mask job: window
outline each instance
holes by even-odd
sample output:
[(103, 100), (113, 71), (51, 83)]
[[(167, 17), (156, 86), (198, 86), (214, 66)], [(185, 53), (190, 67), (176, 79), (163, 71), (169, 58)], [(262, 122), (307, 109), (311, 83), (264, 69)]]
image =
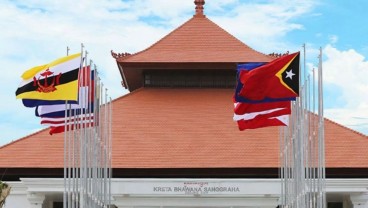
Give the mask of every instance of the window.
[(144, 87), (159, 87), (182, 88), (234, 88), (236, 81), (236, 72), (229, 70), (213, 70), (215, 71), (195, 70), (184, 71), (166, 70), (152, 70), (144, 72)]
[(328, 202), (327, 204), (327, 208), (343, 208), (343, 203), (341, 202)]
[(53, 202), (53, 208), (63, 208), (63, 202)]

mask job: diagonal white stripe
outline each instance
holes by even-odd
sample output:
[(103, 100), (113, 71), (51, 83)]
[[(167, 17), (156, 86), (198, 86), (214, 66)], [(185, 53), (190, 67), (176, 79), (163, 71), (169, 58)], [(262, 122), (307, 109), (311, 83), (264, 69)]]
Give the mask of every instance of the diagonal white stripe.
[(257, 116), (259, 115), (263, 115), (271, 113), (277, 111), (285, 109), (286, 108), (274, 108), (276, 109), (272, 109), (264, 111), (248, 113), (242, 115), (234, 114), (233, 119), (234, 121), (243, 120), (249, 120), (253, 119)]
[[(60, 64), (49, 68), (52, 73), (53, 71), (55, 76), (56, 75), (60, 73), (65, 73), (72, 70), (79, 68), (81, 64), (81, 57), (79, 56), (75, 58), (68, 61), (64, 62)], [(31, 78), (26, 80), (22, 80), (22, 81), (19, 85), (19, 87), (21, 87), (31, 82), (33, 82), (33, 77)], [(45, 71), (43, 70), (34, 75), (34, 77), (38, 78), (42, 75), (39, 75)]]

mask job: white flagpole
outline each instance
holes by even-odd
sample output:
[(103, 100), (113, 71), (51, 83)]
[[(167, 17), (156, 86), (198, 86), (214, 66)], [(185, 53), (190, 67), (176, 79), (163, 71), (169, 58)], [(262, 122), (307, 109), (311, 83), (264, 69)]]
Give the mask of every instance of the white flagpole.
[(112, 111), (113, 109), (111, 97), (110, 98), (110, 102), (109, 123), (110, 121), (109, 126), (109, 187), (108, 200), (109, 208), (111, 205), (111, 194), (112, 176), (112, 123), (113, 125), (112, 118)]
[(325, 149), (324, 130), (324, 115), (323, 96), (323, 78), (322, 59), (322, 48), (320, 48), (319, 63), (319, 94), (320, 122), (320, 128), (319, 135), (321, 142), (321, 165), (322, 185), (322, 190), (321, 188), (322, 194), (321, 196), (322, 200), (322, 207), (325, 208), (326, 206), (326, 202), (325, 183), (325, 177), (326, 179), (325, 172)]
[[(64, 142), (64, 181), (63, 208), (77, 208), (102, 207), (106, 208), (111, 206), (112, 150), (112, 104), (111, 97), (108, 101), (108, 96), (107, 89), (104, 89), (103, 84), (100, 79), (95, 65), (93, 75), (84, 69), (83, 65), (87, 66), (87, 50), (83, 58), (84, 45), (81, 43), (81, 61), (79, 79), (79, 86), (78, 108), (72, 107), (71, 103), (65, 102)], [(69, 47), (67, 47), (67, 56), (69, 52)], [(95, 78), (91, 82), (91, 76)], [(92, 61), (90, 61), (90, 68), (92, 65)], [(104, 109), (100, 109), (103, 105)], [(85, 58), (85, 63), (82, 59)], [(94, 92), (91, 91), (94, 87)], [(92, 96), (94, 97), (92, 102)]]
[[(101, 123), (99, 130), (98, 143), (98, 160), (99, 158), (98, 165), (98, 178), (97, 201), (97, 205), (100, 206), (101, 204), (101, 199), (103, 187), (102, 186), (102, 171), (103, 163), (102, 159), (103, 151), (103, 145), (102, 141), (103, 133), (103, 129), (104, 123), (102, 119), (103, 113), (101, 108), (99, 114), (101, 115), (99, 116)], [(104, 100), (104, 91), (103, 93), (104, 86), (102, 82), (101, 83), (101, 96), (100, 109), (102, 105)]]
[[(67, 208), (67, 205), (66, 200), (67, 202), (67, 195), (66, 197), (67, 191), (66, 185), (67, 173), (67, 154), (67, 135), (64, 131), (64, 169), (63, 167), (64, 175), (64, 179), (63, 177), (64, 183), (63, 201), (63, 208)], [(64, 113), (65, 115), (64, 128), (66, 128), (67, 122), (67, 107), (68, 101), (65, 101), (65, 109)], [(67, 57), (69, 54), (69, 48), (67, 45), (67, 49), (66, 51)]]
[(315, 127), (316, 114), (315, 109), (315, 70), (313, 67), (312, 74), (313, 77), (312, 82), (312, 118), (311, 125), (312, 129), (311, 134), (312, 132), (311, 143), (311, 147), (312, 167), (312, 176), (311, 174), (312, 180), (312, 201), (311, 199), (312, 207), (315, 208), (316, 206), (316, 161), (316, 153), (315, 134), (316, 136)]
[(89, 145), (90, 153), (88, 157), (89, 159), (88, 165), (89, 164), (88, 172), (86, 182), (87, 180), (87, 194), (86, 199), (87, 201), (86, 206), (89, 207), (94, 207), (92, 198), (93, 199), (92, 195), (94, 178), (93, 177), (94, 171), (95, 152), (95, 126), (97, 125), (96, 120), (96, 114), (95, 114), (97, 106), (96, 101), (96, 91), (97, 87), (96, 80), (96, 70), (92, 65), (93, 61), (91, 59), (90, 63), (91, 71), (93, 67), (93, 78), (94, 76), (93, 83), (94, 92), (93, 105), (93, 111), (91, 111), (93, 114), (93, 126), (91, 126), (90, 137), (89, 139), (90, 143)]
[(98, 203), (97, 198), (99, 189), (98, 184), (99, 186), (99, 155), (100, 155), (99, 151), (100, 147), (99, 143), (100, 133), (100, 126), (102, 125), (101, 120), (100, 110), (101, 96), (102, 98), (101, 91), (101, 84), (99, 76), (99, 73), (97, 73), (98, 81), (99, 88), (97, 89), (99, 90), (98, 95), (99, 96), (97, 102), (98, 102), (97, 107), (98, 105), (97, 112), (98, 124), (99, 124), (96, 128), (95, 147), (95, 155), (96, 153), (95, 162), (95, 169), (94, 178), (95, 178), (94, 182), (94, 186), (93, 193), (94, 200), (93, 202), (95, 207), (97, 207)]
[[(306, 67), (306, 48), (303, 43), (304, 59), (304, 73), (299, 65), (299, 97), (292, 104), (292, 113), (290, 117), (290, 122), (289, 127), (285, 127), (283, 133), (280, 128), (280, 167), (279, 174), (281, 178), (281, 194), (280, 205), (283, 207), (293, 207), (302, 208), (307, 207), (326, 208), (325, 179), (325, 155), (323, 107), (322, 70), (322, 49), (319, 56), (318, 87), (318, 113), (316, 113), (315, 106), (316, 105), (315, 74), (313, 69), (313, 80), (311, 84), (311, 78)], [(316, 122), (318, 118), (318, 125)]]
[(80, 208), (84, 208), (85, 206), (85, 187), (86, 165), (86, 159), (87, 161), (86, 154), (87, 150), (86, 146), (87, 142), (86, 131), (86, 122), (88, 122), (88, 117), (86, 117), (86, 103), (87, 105), (86, 96), (87, 89), (86, 84), (87, 81), (88, 83), (88, 72), (86, 66), (87, 68), (88, 55), (88, 51), (86, 51), (86, 53), (84, 61), (84, 66), (82, 71), (81, 80), (81, 86), (83, 86), (81, 90), (80, 105), (80, 110), (81, 114), (80, 117), (80, 121), (78, 125), (78, 129), (80, 134), (79, 138), (80, 140), (80, 159), (81, 161), (79, 166), (80, 168), (81, 173), (79, 177), (79, 180), (81, 184), (79, 191), (80, 198), (78, 203)]
[[(92, 166), (91, 159), (93, 156), (91, 153), (93, 145), (93, 127), (95, 124), (94, 120), (93, 119), (88, 136), (88, 146), (87, 144), (88, 150), (89, 150), (87, 155), (86, 156), (87, 161), (88, 159), (88, 163), (86, 163), (87, 169), (87, 171), (85, 176), (86, 188), (87, 192), (84, 193), (89, 193), (90, 189), (90, 187), (91, 171)], [(92, 89), (96, 90), (95, 89), (95, 81), (92, 82), (92, 79), (90, 77), (89, 88), (89, 95), (88, 102), (90, 102), (92, 97)], [(92, 105), (94, 105), (94, 103), (93, 103), (89, 105), (89, 118), (93, 118), (91, 117), (94, 116), (92, 109)], [(91, 59), (90, 61), (90, 65), (89, 65), (91, 73), (89, 76), (92, 76), (92, 65), (93, 61)], [(85, 202), (86, 207), (88, 207), (90, 204), (86, 194), (86, 198), (87, 202)], [(93, 75), (94, 77), (96, 76), (94, 75)]]
[(108, 99), (108, 90), (106, 87), (105, 92), (105, 102), (104, 106), (105, 116), (105, 120), (104, 139), (104, 177), (104, 185), (103, 204), (106, 205), (107, 203), (107, 168), (108, 162), (107, 164), (108, 153), (107, 148), (108, 142), (107, 144), (108, 134)]

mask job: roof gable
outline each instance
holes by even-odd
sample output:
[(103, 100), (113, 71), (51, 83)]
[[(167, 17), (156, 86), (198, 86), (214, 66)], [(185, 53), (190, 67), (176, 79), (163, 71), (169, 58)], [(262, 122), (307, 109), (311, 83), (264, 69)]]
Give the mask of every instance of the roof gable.
[(119, 56), (115, 54), (118, 62), (125, 63), (134, 63), (149, 62), (153, 63), (157, 62), (161, 63), (180, 62), (208, 62), (212, 63), (217, 62), (227, 63), (252, 62), (268, 62), (274, 58), (258, 52), (246, 45), (203, 15), (195, 15), (195, 16), (154, 44), (148, 48), (142, 51), (132, 55)]

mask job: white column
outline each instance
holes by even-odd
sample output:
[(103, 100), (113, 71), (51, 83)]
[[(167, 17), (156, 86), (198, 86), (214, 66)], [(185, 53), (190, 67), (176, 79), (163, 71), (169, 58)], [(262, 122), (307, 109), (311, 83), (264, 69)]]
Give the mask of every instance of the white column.
[(368, 208), (368, 193), (364, 193), (360, 194), (352, 194), (350, 195), (350, 199), (353, 205), (353, 208)]
[(345, 195), (343, 198), (343, 208), (353, 208), (353, 206), (351, 202), (350, 197), (349, 195)]
[(43, 194), (29, 193), (27, 196), (29, 202), (31, 206), (30, 208), (42, 208), (43, 203), (45, 199), (45, 195)]

